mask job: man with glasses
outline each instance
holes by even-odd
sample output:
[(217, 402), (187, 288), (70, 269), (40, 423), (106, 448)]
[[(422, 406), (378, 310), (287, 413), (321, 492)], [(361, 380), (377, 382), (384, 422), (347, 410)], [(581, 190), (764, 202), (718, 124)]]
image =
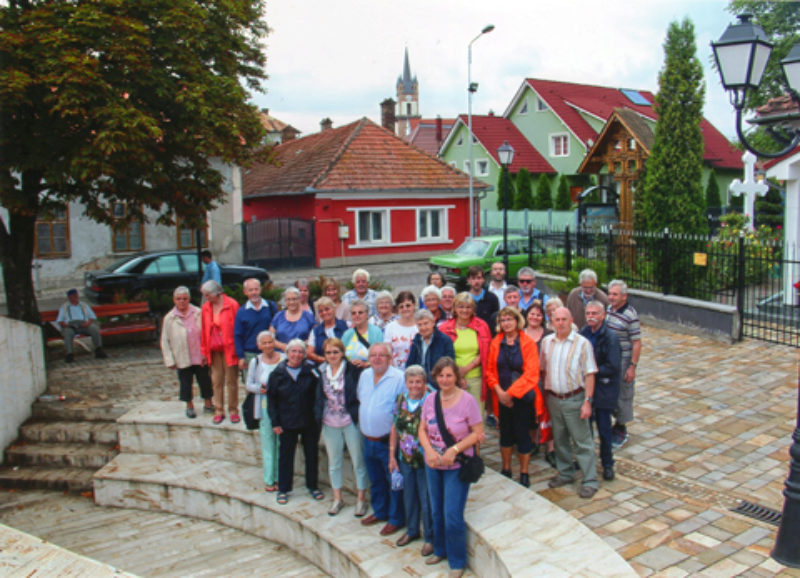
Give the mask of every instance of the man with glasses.
[(388, 468), (389, 462), (389, 441), (393, 418), (394, 405), (398, 396), (405, 391), (404, 373), (391, 365), (391, 349), (389, 344), (381, 342), (372, 345), (369, 349), (369, 367), (362, 372), (358, 382), (359, 416), (359, 426), (364, 438), (364, 461), (370, 481), (371, 504), (374, 512), (361, 520), (362, 525), (367, 526), (386, 521), (380, 532), (382, 536), (391, 535), (404, 526), (404, 515), (402, 491), (391, 491), (391, 475)]
[(597, 287), (598, 283), (598, 279), (596, 273), (590, 269), (585, 269), (579, 273), (579, 287), (574, 288), (569, 294), (567, 299), (566, 306), (569, 310), (578, 329), (582, 329), (586, 324), (585, 311), (586, 304), (593, 300), (599, 301), (607, 308), (610, 303), (608, 297), (602, 290)]
[(520, 297), (518, 305), (518, 309), (523, 312), (532, 304), (534, 300), (540, 300), (543, 306), (547, 303), (548, 296), (540, 290), (536, 288), (536, 282), (535, 273), (533, 269), (529, 267), (522, 267), (518, 273), (518, 283), (520, 291)]

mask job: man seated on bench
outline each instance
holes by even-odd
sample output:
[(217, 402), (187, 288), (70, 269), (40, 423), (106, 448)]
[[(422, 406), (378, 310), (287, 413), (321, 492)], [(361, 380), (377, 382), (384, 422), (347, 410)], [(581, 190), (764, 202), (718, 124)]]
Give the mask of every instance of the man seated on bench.
[(60, 307), (56, 322), (63, 336), (66, 352), (66, 362), (70, 364), (73, 360), (73, 340), (76, 335), (89, 335), (93, 343), (96, 358), (101, 359), (107, 358), (107, 354), (103, 351), (100, 330), (95, 313), (87, 304), (80, 302), (78, 291), (73, 288), (67, 292), (68, 301)]

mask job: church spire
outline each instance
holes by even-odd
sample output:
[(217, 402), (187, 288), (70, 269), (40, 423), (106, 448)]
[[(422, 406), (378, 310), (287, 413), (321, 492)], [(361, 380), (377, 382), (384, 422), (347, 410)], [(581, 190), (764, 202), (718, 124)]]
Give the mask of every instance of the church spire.
[(406, 46), (405, 50), (403, 71), (403, 75), (398, 79), (400, 84), (402, 84), (402, 90), (403, 94), (413, 94), (415, 90), (415, 86), (417, 83), (416, 77), (411, 77), (408, 49)]

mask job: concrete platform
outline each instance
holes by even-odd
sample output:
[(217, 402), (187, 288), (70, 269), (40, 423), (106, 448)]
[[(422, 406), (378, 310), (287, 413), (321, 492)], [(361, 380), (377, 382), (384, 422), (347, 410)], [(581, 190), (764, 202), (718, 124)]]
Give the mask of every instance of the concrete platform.
[[(264, 493), (256, 433), (246, 431), (241, 424), (214, 426), (209, 419), (190, 420), (182, 416), (180, 402), (147, 402), (119, 419), (121, 454), (95, 475), (95, 501), (102, 505), (171, 512), (211, 520), (281, 543), (308, 559), (327, 574), (335, 576), (391, 576), (401, 570), (412, 575), (437, 575), (447, 569), (445, 564), (433, 569), (423, 564), (418, 545), (402, 549), (395, 546), (396, 537), (382, 539), (375, 528), (365, 528), (352, 516), (353, 496), (347, 498), (349, 505), (335, 519), (326, 515), (328, 501), (315, 502), (307, 493), (300, 478), (287, 506), (277, 505), (273, 494)], [(636, 575), (622, 557), (581, 523), (547, 500), (490, 470), (471, 488), (467, 511), (469, 567), (478, 576), (539, 576), (543, 575), (628, 576)], [(326, 480), (327, 469), (323, 458), (320, 469), (321, 479)], [(345, 478), (345, 488), (353, 483)]]

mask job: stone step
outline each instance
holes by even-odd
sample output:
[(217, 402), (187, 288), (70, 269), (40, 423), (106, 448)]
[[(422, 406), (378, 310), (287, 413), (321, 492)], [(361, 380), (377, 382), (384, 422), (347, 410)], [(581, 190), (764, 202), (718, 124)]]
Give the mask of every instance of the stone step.
[(60, 467), (25, 466), (5, 466), (0, 468), (0, 487), (8, 489), (47, 489), (74, 492), (84, 492), (93, 490), (92, 478), (96, 468)]
[(89, 443), (96, 443), (114, 445), (118, 443), (118, 425), (114, 422), (54, 421), (29, 420), (20, 427), (20, 440), (28, 443), (33, 442), (62, 443), (66, 442)]
[(71, 421), (76, 422), (83, 421), (114, 422), (127, 411), (125, 407), (116, 407), (112, 401), (94, 401), (72, 398), (68, 397), (65, 401), (36, 401), (32, 407), (32, 415), (34, 419), (54, 421)]
[(64, 466), (97, 469), (108, 463), (118, 452), (116, 444), (62, 443), (21, 443), (17, 442), (6, 449), (5, 456), (5, 463), (11, 466), (20, 465), (27, 465), (60, 467)]

